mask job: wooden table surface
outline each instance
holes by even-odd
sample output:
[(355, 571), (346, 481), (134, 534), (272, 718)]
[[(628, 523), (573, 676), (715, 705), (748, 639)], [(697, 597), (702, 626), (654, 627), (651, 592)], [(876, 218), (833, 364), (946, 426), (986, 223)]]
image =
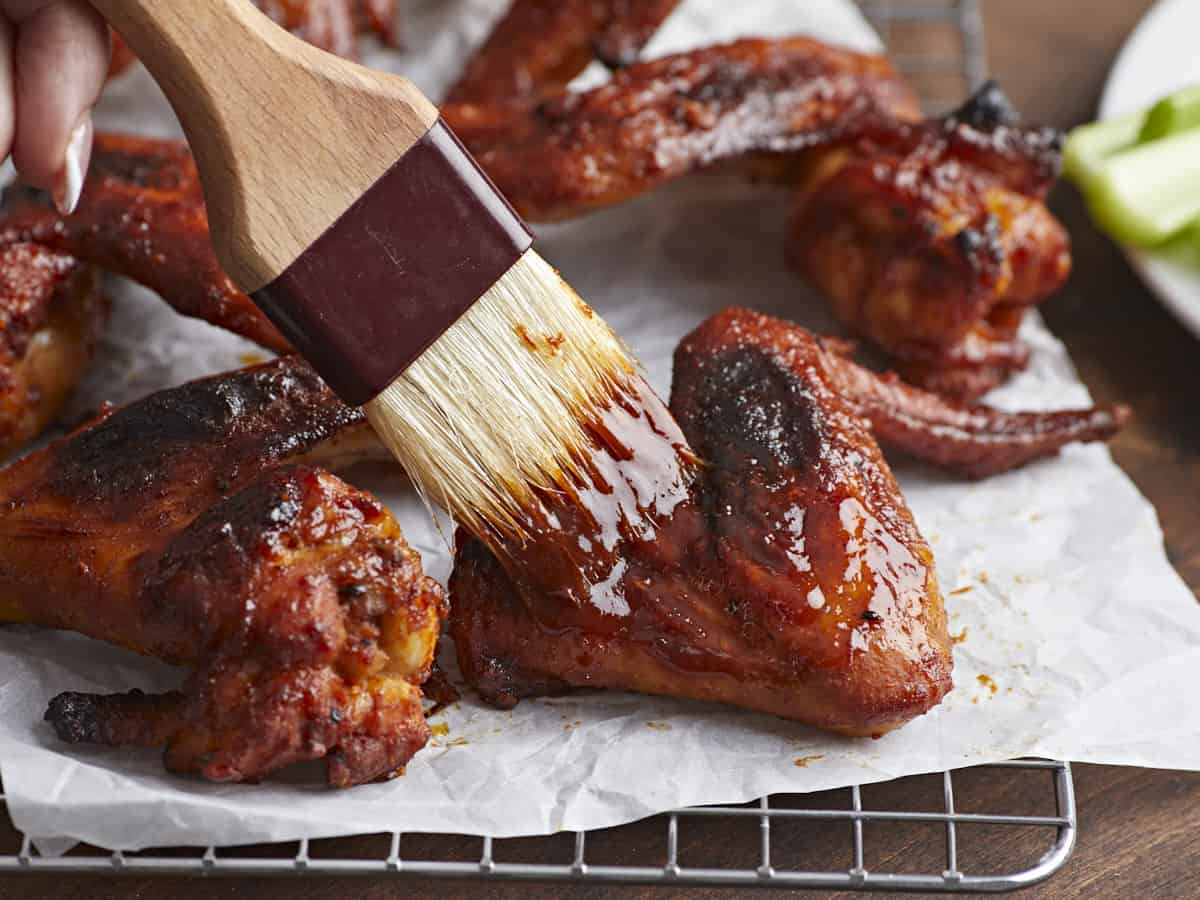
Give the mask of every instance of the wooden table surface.
[[(1170, 558), (1193, 590), (1200, 589), (1200, 413), (1195, 388), (1200, 379), (1200, 342), (1186, 334), (1144, 289), (1112, 245), (1090, 226), (1073, 191), (1060, 187), (1052, 202), (1074, 236), (1075, 268), (1069, 287), (1044, 307), (1050, 326), (1067, 342), (1084, 378), (1100, 401), (1121, 400), (1133, 404), (1138, 418), (1113, 444), (1114, 455), (1160, 511)], [(1028, 894), (1051, 897), (1141, 896), (1178, 897), (1200, 894), (1200, 873), (1193, 856), (1193, 835), (1200, 823), (1200, 775), (1096, 766), (1075, 767), (1080, 827), (1077, 851), (1063, 871)], [(1030, 119), (1066, 127), (1091, 117), (1113, 55), (1151, 0), (984, 0), (991, 70)], [(96, 879), (37, 876), (0, 880), (0, 897), (57, 898), (267, 898), (281, 896), (327, 900), (343, 897), (439, 896), (557, 897), (571, 890), (560, 886), (518, 885), (496, 887), (431, 881), (219, 880)], [(943, 866), (943, 836), (940, 828), (913, 826), (868, 833), (868, 868), (902, 867), (909, 871), (937, 871)], [(1007, 777), (968, 771), (955, 779), (977, 810), (1047, 813), (1048, 783), (1034, 778), (1014, 785)], [(680, 845), (683, 862), (708, 857), (714, 864), (743, 865), (755, 859), (757, 832), (714, 823), (713, 827), (689, 827)], [(847, 833), (827, 826), (774, 834), (775, 857), (822, 867), (846, 854)], [(1010, 831), (984, 830), (962, 835), (961, 865), (982, 868), (1002, 866), (1027, 846)], [(867, 804), (929, 809), (941, 803), (938, 784), (926, 778), (863, 789)], [(605, 863), (629, 862), (642, 848), (662, 846), (665, 827), (658, 821), (637, 825), (621, 839), (597, 844)], [(580, 896), (719, 897), (730, 891), (592, 887), (573, 891)], [(506, 857), (537, 861), (520, 842), (507, 842)]]

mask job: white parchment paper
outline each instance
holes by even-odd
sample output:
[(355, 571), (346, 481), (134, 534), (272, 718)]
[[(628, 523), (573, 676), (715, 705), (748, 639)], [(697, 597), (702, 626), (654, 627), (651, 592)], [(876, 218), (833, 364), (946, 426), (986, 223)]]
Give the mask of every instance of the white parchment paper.
[[(510, 713), (485, 708), (469, 695), (434, 720), (447, 726), (396, 781), (334, 792), (311, 769), (258, 785), (219, 785), (164, 773), (157, 752), (61, 745), (41, 719), (48, 700), (60, 691), (162, 690), (178, 684), (180, 672), (82, 637), (19, 627), (0, 629), (0, 769), (15, 823), (34, 836), (65, 836), (112, 848), (267, 841), (391, 830), (522, 835), (611, 826), (681, 805), (748, 800), (770, 792), (816, 790), (1029, 755), (1134, 765), (1200, 769), (1200, 704), (1193, 703), (1193, 683), (1200, 666), (1200, 607), (1167, 562), (1155, 513), (1100, 446), (1079, 447), (1015, 473), (969, 485), (916, 466), (899, 470), (905, 493), (935, 551), (956, 645), (955, 691), (933, 712), (880, 740), (838, 739), (783, 720), (719, 706), (616, 693), (524, 701)], [(625, 206), (540, 232), (540, 249), (635, 347), (660, 392), (668, 389), (671, 351), (683, 333), (720, 307), (741, 303), (830, 332), (834, 325), (781, 260), (786, 191), (706, 175), (683, 180)], [(181, 319), (144, 291), (124, 285), (104, 349), (78, 403), (82, 411), (102, 399), (126, 402), (154, 389), (254, 361), (255, 348), (203, 323)], [(857, 47), (877, 47), (874, 35), (845, 0), (688, 0), (654, 40), (652, 55), (747, 34), (811, 33)], [(377, 55), (372, 62), (407, 73), (435, 97), (454, 77), (467, 50), (485, 34), (504, 0), (428, 0), (405, 7), (409, 52)], [(1035, 320), (1026, 329), (1035, 351), (1032, 367), (993, 399), (1004, 407), (1062, 407), (1089, 401), (1061, 345)], [(172, 134), (172, 119), (145, 73), (138, 70), (112, 86), (98, 113), (100, 126)], [(444, 578), (449, 568), (448, 548), (396, 476), (377, 469), (350, 477), (386, 498), (433, 575)]]

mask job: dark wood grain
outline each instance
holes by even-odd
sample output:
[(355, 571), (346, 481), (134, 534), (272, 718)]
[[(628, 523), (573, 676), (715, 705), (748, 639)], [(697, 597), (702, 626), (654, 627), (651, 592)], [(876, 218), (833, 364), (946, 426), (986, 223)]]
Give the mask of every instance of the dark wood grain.
[[(1045, 308), (1050, 325), (1067, 342), (1083, 376), (1098, 399), (1131, 402), (1138, 419), (1114, 444), (1115, 457), (1160, 510), (1170, 557), (1193, 590), (1200, 588), (1200, 409), (1195, 390), (1200, 375), (1200, 344), (1175, 324), (1135, 278), (1118, 252), (1090, 226), (1074, 193), (1062, 187), (1052, 201), (1074, 235), (1076, 266), (1068, 287)], [(1194, 896), (1200, 890), (1192, 836), (1200, 822), (1200, 775), (1080, 765), (1075, 771), (1080, 825), (1078, 850), (1064, 871), (1026, 896), (1075, 898)], [(992, 69), (1029, 117), (1066, 127), (1092, 116), (1111, 57), (1151, 0), (989, 0), (985, 4)], [(537, 885), (490, 886), (426, 881), (241, 880), (231, 881), (66, 878), (55, 876), (0, 880), (0, 896), (58, 900), (151, 897), (266, 899), (281, 896), (326, 900), (351, 896), (365, 900), (399, 896), (551, 898), (559, 896), (726, 897), (731, 891), (658, 888), (569, 888)], [(868, 828), (868, 866), (934, 871), (943, 867), (943, 834), (937, 827)], [(956, 775), (960, 798), (976, 811), (1047, 812), (1048, 783), (1035, 778), (1014, 783), (1006, 774), (975, 771)], [(757, 827), (698, 823), (684, 828), (680, 861), (730, 865), (753, 863), (757, 849)], [(801, 827), (776, 830), (773, 851), (780, 865), (847, 866), (848, 833), (843, 828)], [(962, 864), (973, 869), (1001, 869), (1015, 857), (1038, 850), (1013, 832), (966, 830), (960, 835)], [(665, 846), (665, 823), (656, 819), (590, 841), (594, 862), (644, 862), (643, 852)], [(941, 790), (936, 780), (917, 778), (863, 790), (867, 805), (937, 809)], [(570, 849), (564, 839), (550, 858), (532, 842), (498, 842), (497, 858), (558, 862)], [(410, 843), (407, 849), (433, 851), (451, 843), (465, 854), (477, 854), (478, 845), (427, 837), (423, 848)], [(794, 800), (809, 805), (846, 804), (846, 791)], [(348, 844), (349, 853), (375, 853), (378, 847), (365, 841)]]

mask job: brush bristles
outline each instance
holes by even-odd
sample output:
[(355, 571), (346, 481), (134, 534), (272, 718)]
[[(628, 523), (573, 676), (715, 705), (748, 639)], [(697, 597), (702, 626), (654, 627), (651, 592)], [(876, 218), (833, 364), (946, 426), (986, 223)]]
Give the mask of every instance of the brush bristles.
[(364, 408), (378, 435), (404, 467), (424, 498), (442, 506), (477, 535), (519, 540), (536, 502), (535, 491), (571, 490), (590, 439), (586, 430), (636, 369), (625, 348), (606, 323), (581, 300), (551, 266), (530, 250), (402, 375)]

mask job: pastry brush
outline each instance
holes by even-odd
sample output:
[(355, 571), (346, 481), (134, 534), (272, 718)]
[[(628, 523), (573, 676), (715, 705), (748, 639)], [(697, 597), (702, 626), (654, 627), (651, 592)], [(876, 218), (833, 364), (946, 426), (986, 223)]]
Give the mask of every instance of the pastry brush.
[(587, 463), (590, 429), (637, 371), (621, 341), (533, 249), (530, 232), (439, 117), (436, 107), (405, 78), (363, 67), (312, 47), (278, 26), (246, 0), (93, 0), (95, 5), (140, 57), (171, 102), (189, 140), (201, 176), (215, 251), (226, 271), (345, 401), (361, 408), (422, 493), (482, 536), (519, 537), (538, 490), (571, 490)]

